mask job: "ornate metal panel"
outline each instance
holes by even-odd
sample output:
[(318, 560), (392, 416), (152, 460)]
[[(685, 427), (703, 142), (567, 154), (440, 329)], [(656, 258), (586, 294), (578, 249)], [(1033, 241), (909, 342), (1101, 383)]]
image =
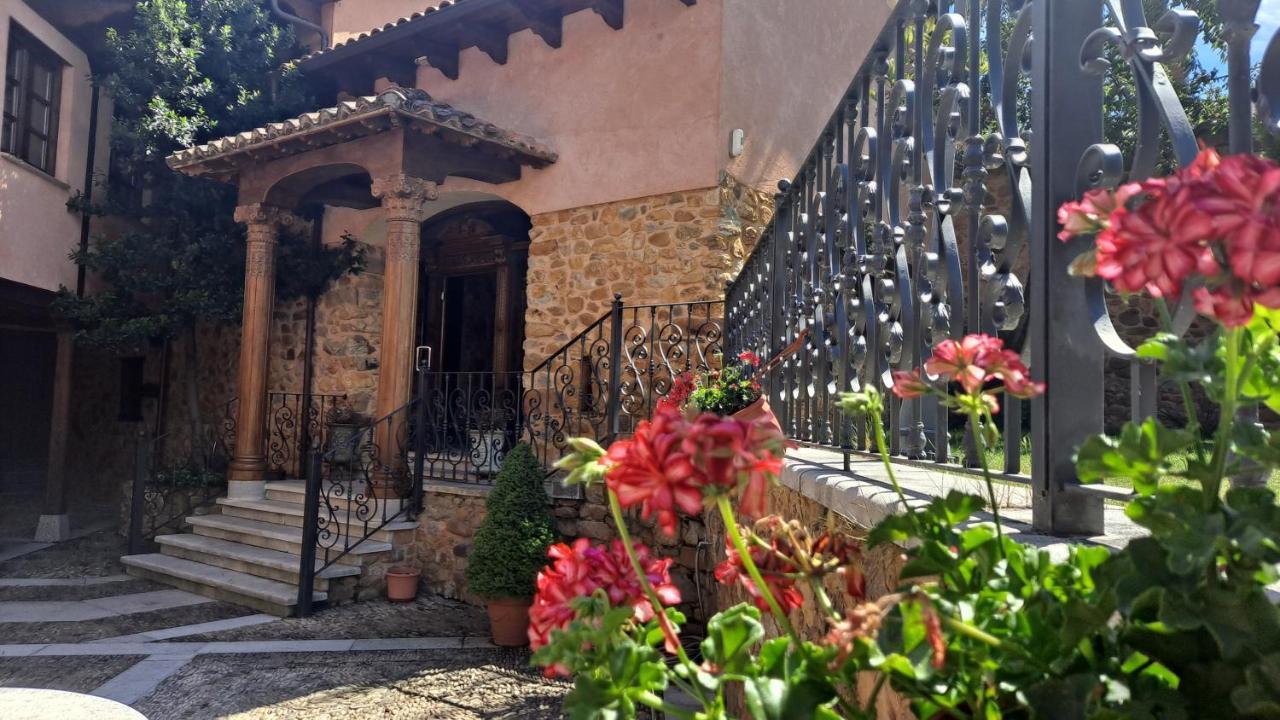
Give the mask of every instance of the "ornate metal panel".
[[(848, 450), (866, 449), (865, 430), (832, 412), (831, 393), (871, 385), (887, 391), (892, 371), (919, 368), (936, 341), (973, 332), (997, 333), (1028, 360), (1035, 375), (1048, 381), (1049, 392), (1031, 404), (1004, 397), (1004, 472), (1008, 480), (1031, 482), (1036, 526), (1058, 532), (1101, 532), (1102, 499), (1076, 484), (1070, 455), (1086, 435), (1103, 430), (1104, 372), (1108, 358), (1131, 364), (1133, 417), (1153, 412), (1159, 381), (1152, 369), (1141, 365), (1110, 322), (1105, 287), (1068, 277), (1067, 267), (1081, 248), (1057, 243), (1056, 208), (1090, 188), (1152, 175), (1164, 147), (1183, 165), (1197, 153), (1197, 140), (1164, 66), (1196, 49), (1200, 20), (1183, 8), (1147, 19), (1141, 0), (933, 0), (899, 1), (795, 178), (780, 183), (775, 218), (726, 294), (726, 343), (730, 353), (750, 349), (771, 358), (799, 339), (803, 346), (771, 372), (766, 388), (789, 436), (804, 443)], [(1271, 37), (1259, 66), (1249, 65), (1259, 0), (1219, 0), (1217, 8), (1225, 27), (1230, 152), (1250, 151), (1254, 117), (1271, 132), (1280, 132), (1280, 39)], [(974, 466), (979, 459), (936, 402), (891, 400), (887, 414), (892, 453), (909, 459)], [(1136, 126), (1120, 129), (1137, 139), (1130, 157), (1105, 142), (1103, 80), (1104, 74), (1130, 85), (1137, 102)], [(1025, 476), (1021, 449), (1028, 439), (1032, 447), (1031, 476)], [(1192, 315), (1182, 306), (1174, 320), (1184, 330)]]

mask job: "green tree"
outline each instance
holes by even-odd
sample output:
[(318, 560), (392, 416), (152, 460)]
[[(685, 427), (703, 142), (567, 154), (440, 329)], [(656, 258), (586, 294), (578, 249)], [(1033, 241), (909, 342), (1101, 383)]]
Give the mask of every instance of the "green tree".
[[(196, 323), (235, 323), (240, 319), (244, 264), (244, 229), (231, 219), (237, 197), (233, 187), (172, 172), (163, 159), (177, 149), (235, 133), (303, 111), (311, 104), (297, 75), (286, 63), (301, 53), (290, 29), (277, 23), (256, 0), (138, 0), (133, 25), (124, 32), (107, 30), (102, 70), (95, 79), (115, 101), (111, 143), (112, 167), (105, 197), (90, 206), (77, 197), (72, 206), (83, 212), (111, 216), (114, 232), (95, 238), (85, 251), (73, 253), (73, 260), (105, 281), (105, 289), (82, 298), (64, 288), (54, 307), (76, 330), (78, 343), (114, 352), (128, 352), (159, 343), (179, 344), (188, 368), (197, 367)], [(351, 237), (340, 247), (318, 248), (309, 237), (294, 233), (280, 237), (277, 295), (282, 299), (319, 294), (332, 279), (363, 268), (363, 254)], [(199, 437), (198, 376), (188, 371), (185, 390), (194, 437)]]
[(493, 489), (486, 500), (486, 517), (477, 532), (466, 575), (470, 590), (483, 597), (491, 599), (507, 598), (528, 599), (534, 595), (536, 574), (547, 564), (547, 550), (557, 539), (550, 510), (550, 504), (543, 484), (545, 473), (528, 444), (521, 443), (510, 451), (504, 459)]

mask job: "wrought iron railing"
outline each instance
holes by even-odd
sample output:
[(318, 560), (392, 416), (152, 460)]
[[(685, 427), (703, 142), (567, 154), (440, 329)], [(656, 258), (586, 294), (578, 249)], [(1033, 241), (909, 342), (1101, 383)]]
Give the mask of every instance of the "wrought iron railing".
[[(1106, 361), (1118, 358), (1130, 366), (1132, 417), (1153, 414), (1160, 380), (1112, 325), (1102, 284), (1068, 277), (1068, 266), (1081, 247), (1057, 242), (1056, 208), (1088, 189), (1153, 175), (1163, 147), (1182, 165), (1196, 154), (1197, 140), (1163, 64), (1195, 50), (1198, 29), (1194, 12), (1172, 9), (1150, 24), (1139, 0), (971, 0), (967, 2), (902, 0), (895, 9), (796, 177), (780, 185), (775, 217), (727, 292), (727, 344), (734, 352), (749, 348), (769, 358), (801, 337), (803, 346), (767, 377), (767, 391), (789, 436), (806, 443), (847, 450), (866, 448), (865, 431), (835, 412), (833, 392), (869, 385), (886, 388), (892, 370), (919, 368), (933, 342), (971, 332), (997, 333), (1029, 359), (1033, 375), (1048, 382), (1047, 395), (1029, 404), (1003, 397), (1005, 478), (1032, 484), (1034, 525), (1049, 532), (1102, 532), (1104, 495), (1076, 483), (1071, 454), (1087, 435), (1103, 430)], [(1216, 8), (1225, 26), (1230, 152), (1250, 151), (1252, 124), (1249, 52), (1259, 0), (1220, 0)], [(898, 456), (947, 464), (953, 456), (946, 409), (925, 399), (890, 403), (891, 447)], [(1129, 157), (1105, 140), (1103, 78), (1131, 84), (1138, 111), (1136, 128), (1118, 128), (1138, 142)], [(1280, 130), (1280, 40), (1272, 36), (1254, 84), (1259, 120), (1273, 132)], [(1020, 473), (1022, 440), (1029, 432), (1032, 458), (1030, 477)]]
[[(303, 476), (308, 449), (324, 447), (328, 432), (327, 418), (330, 411), (347, 397), (342, 394), (311, 394), (309, 404), (307, 394), (291, 392), (270, 392), (267, 398), (264, 454), (271, 472), (282, 477), (296, 478)], [(218, 431), (226, 447), (234, 447), (239, 399), (237, 396), (221, 406)]]
[(524, 406), (525, 419), (524, 436), (534, 447), (536, 455), (549, 467), (565, 448), (567, 437), (588, 436), (603, 441), (632, 432), (637, 422), (650, 416), (657, 400), (668, 394), (675, 379), (686, 372), (699, 372), (716, 366), (721, 349), (724, 302), (716, 301), (624, 306), (621, 295), (616, 295), (610, 310), (525, 375)]
[(130, 555), (146, 552), (147, 544), (160, 534), (181, 532), (188, 516), (202, 508), (211, 505), (226, 489), (225, 473), (230, 457), (228, 449), (217, 432), (208, 431), (194, 439), (174, 433), (151, 437), (143, 430), (136, 437), (133, 474), (128, 499), (129, 503), (127, 539)]

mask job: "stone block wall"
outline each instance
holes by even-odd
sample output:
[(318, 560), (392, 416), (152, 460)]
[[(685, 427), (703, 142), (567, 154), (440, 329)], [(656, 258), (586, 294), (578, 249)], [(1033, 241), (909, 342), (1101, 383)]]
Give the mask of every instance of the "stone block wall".
[(531, 218), (524, 350), (525, 366), (532, 368), (609, 310), (614, 293), (621, 293), (625, 304), (670, 303), (722, 299), (725, 284), (740, 268), (772, 211), (772, 200), (725, 174), (718, 186), (626, 200), (539, 215)]

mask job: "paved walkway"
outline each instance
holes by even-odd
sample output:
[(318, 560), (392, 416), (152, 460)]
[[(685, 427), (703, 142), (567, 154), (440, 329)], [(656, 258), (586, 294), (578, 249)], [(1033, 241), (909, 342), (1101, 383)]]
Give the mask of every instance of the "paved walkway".
[[(211, 668), (236, 668), (214, 688), (204, 689), (228, 703), (222, 711), (247, 710), (268, 717), (292, 717), (294, 703), (318, 703), (321, 710), (340, 709), (345, 717), (400, 717), (407, 701), (422, 703), (425, 696), (449, 709), (444, 716), (431, 705), (430, 717), (488, 717), (484, 709), (503, 699), (515, 714), (500, 713), (494, 717), (555, 717), (563, 689), (513, 671), (528, 661), (495, 648), (484, 638), (473, 636), (212, 641), (196, 637), (282, 622), (270, 615), (248, 615), (73, 643), (44, 642), (0, 644), (0, 657), (28, 663), (52, 662), (69, 669), (88, 661), (110, 669), (80, 685), (87, 694), (148, 710), (160, 717), (185, 717), (188, 712), (213, 712), (215, 700), (201, 700), (190, 707), (170, 705), (185, 693), (192, 677), (202, 677)], [(0, 578), (0, 588), (51, 588), (50, 597), (67, 588), (120, 586), (120, 594), (93, 599), (0, 601), (0, 623), (74, 623), (205, 604), (212, 600), (179, 590), (132, 592), (126, 575), (85, 578)], [(244, 676), (243, 668), (262, 667), (262, 678), (287, 687), (294, 672), (300, 681), (320, 688), (319, 692), (292, 696), (276, 687), (274, 701), (255, 702), (254, 673)], [(433, 697), (440, 687), (431, 678), (445, 681), (458, 698)], [(358, 669), (369, 676), (356, 685), (365, 689), (354, 695), (342, 688), (359, 676)], [(316, 658), (296, 666), (283, 658)], [(475, 632), (455, 624), (452, 631)], [(330, 675), (317, 678), (317, 668)], [(377, 629), (357, 623), (367, 632)], [(463, 686), (475, 683), (474, 693)], [(464, 707), (467, 697), (475, 702)]]

